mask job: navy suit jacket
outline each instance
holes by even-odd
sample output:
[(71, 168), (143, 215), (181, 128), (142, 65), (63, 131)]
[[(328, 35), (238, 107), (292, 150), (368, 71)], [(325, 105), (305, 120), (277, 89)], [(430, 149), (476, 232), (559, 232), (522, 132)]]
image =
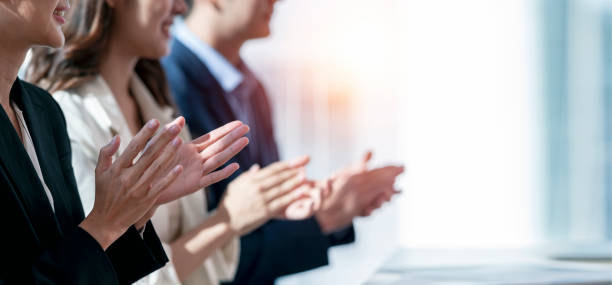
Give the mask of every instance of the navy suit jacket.
[[(316, 220), (312, 218), (302, 221), (271, 221), (241, 239), (241, 252), (238, 270), (233, 284), (273, 284), (275, 279), (281, 276), (304, 271), (328, 264), (327, 250), (331, 246), (354, 242), (354, 232), (352, 227), (345, 231), (340, 239), (326, 236), (322, 233)], [(170, 55), (162, 60), (174, 99), (194, 136), (198, 137), (236, 119), (220, 85), (203, 62), (177, 39), (172, 40)], [(274, 157), (266, 159), (257, 155), (258, 150), (249, 145), (229, 163), (237, 161), (241, 168), (230, 178), (211, 186), (209, 194), (209, 209), (214, 209), (230, 181), (254, 164), (264, 166), (279, 160), (277, 147), (274, 137), (271, 108), (263, 87), (259, 84), (258, 92), (251, 99), (258, 132), (257, 147)]]
[(17, 79), (13, 85), (10, 96), (23, 112), (25, 120), (32, 138), (45, 182), (53, 196), (55, 212), (51, 207), (41, 182), (30, 159), (6, 113), (0, 107), (0, 215), (2, 230), (0, 241), (0, 284), (130, 284), (164, 265), (168, 260), (151, 223), (146, 226), (143, 239), (133, 226), (104, 252), (95, 239), (78, 226), (85, 217), (76, 184), (71, 163), (71, 148), (62, 111), (50, 94), (41, 89)]

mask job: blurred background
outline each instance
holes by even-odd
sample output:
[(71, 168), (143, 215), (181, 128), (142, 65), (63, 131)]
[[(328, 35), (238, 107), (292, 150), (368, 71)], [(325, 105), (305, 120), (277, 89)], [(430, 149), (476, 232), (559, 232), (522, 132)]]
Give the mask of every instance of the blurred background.
[(596, 244), (612, 239), (612, 0), (380, 0), (279, 1), (273, 21), (273, 37), (249, 43), (244, 52), (245, 59), (266, 85), (272, 99), (278, 139), (284, 158), (305, 154), (314, 156), (308, 173), (315, 178), (328, 176), (331, 172), (358, 159), (368, 148), (375, 151), (374, 166), (389, 163), (403, 163), (408, 171), (397, 184), (404, 192), (390, 204), (369, 218), (356, 220), (357, 244), (330, 250), (331, 266), (282, 279), (281, 285), (322, 284), (361, 284), (398, 248), (456, 249), (519, 248), (553, 244)]

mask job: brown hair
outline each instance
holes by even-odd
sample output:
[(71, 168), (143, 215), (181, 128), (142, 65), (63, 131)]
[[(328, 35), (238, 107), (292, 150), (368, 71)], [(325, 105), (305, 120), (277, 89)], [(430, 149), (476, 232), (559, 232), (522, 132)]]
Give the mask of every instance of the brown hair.
[[(67, 18), (67, 23), (63, 28), (66, 41), (65, 46), (59, 49), (44, 47), (37, 47), (32, 50), (32, 59), (27, 71), (26, 77), (28, 81), (35, 83), (51, 92), (77, 87), (91, 80), (100, 73), (101, 61), (105, 51), (108, 50), (109, 40), (114, 20), (114, 10), (103, 0), (75, 0)], [(159, 60), (141, 59), (136, 64), (135, 71), (161, 106), (171, 105), (169, 97), (169, 88)]]

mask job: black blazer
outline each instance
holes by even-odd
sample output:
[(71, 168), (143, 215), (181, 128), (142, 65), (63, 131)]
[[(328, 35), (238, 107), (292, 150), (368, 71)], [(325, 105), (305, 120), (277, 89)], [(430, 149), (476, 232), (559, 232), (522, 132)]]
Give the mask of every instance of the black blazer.
[[(355, 237), (353, 227), (334, 235), (326, 236), (322, 233), (316, 220), (312, 218), (302, 221), (271, 221), (249, 234), (241, 238), (241, 250), (238, 270), (233, 284), (273, 284), (275, 279), (281, 276), (309, 270), (328, 264), (327, 249), (332, 246), (353, 242)], [(193, 135), (197, 137), (237, 118), (225, 98), (224, 91), (204, 63), (178, 40), (174, 39), (171, 44), (171, 54), (162, 60), (173, 96)], [(229, 182), (256, 163), (263, 167), (279, 159), (274, 133), (271, 108), (263, 86), (259, 84), (257, 92), (251, 99), (258, 132), (257, 150), (251, 144), (229, 162), (238, 162), (241, 168), (230, 178), (210, 186), (209, 209), (216, 207)]]
[(16, 103), (23, 112), (25, 120), (33, 140), (45, 182), (53, 195), (55, 214), (50, 205), (41, 182), (24, 147), (4, 110), (0, 109), (0, 229), (0, 284), (129, 284), (163, 266), (168, 260), (151, 223), (146, 226), (143, 239), (133, 226), (105, 252), (92, 237), (78, 226), (84, 216), (71, 164), (71, 151), (63, 113), (49, 93), (32, 85), (17, 79), (13, 85), (10, 94), (11, 101)]

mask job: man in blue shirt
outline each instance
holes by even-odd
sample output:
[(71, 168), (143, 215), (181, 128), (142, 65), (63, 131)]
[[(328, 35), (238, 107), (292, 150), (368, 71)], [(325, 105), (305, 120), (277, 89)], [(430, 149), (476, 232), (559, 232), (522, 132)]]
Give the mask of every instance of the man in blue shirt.
[[(279, 160), (279, 156), (272, 122), (271, 108), (264, 87), (241, 59), (239, 53), (244, 43), (251, 39), (266, 37), (270, 34), (269, 24), (276, 0), (195, 0), (185, 21), (177, 21), (173, 29), (173, 38), (170, 55), (162, 61), (168, 77), (173, 96), (186, 120), (191, 131), (196, 136), (206, 133), (220, 125), (238, 119), (251, 126), (250, 143), (232, 162), (238, 162), (243, 170), (257, 164), (263, 167)], [(240, 265), (233, 284), (273, 284), (275, 279), (281, 276), (304, 271), (328, 264), (327, 253), (329, 247), (353, 242), (355, 237), (352, 221), (359, 216), (367, 216), (395, 194), (394, 184), (396, 177), (403, 172), (403, 167), (391, 166), (369, 170), (366, 166), (372, 154), (367, 154), (362, 160), (336, 172), (331, 178), (331, 193), (315, 217), (304, 221), (271, 221), (241, 239)], [(209, 208), (214, 210), (231, 178), (212, 186), (208, 196)], [(233, 178), (241, 173), (239, 169)]]

